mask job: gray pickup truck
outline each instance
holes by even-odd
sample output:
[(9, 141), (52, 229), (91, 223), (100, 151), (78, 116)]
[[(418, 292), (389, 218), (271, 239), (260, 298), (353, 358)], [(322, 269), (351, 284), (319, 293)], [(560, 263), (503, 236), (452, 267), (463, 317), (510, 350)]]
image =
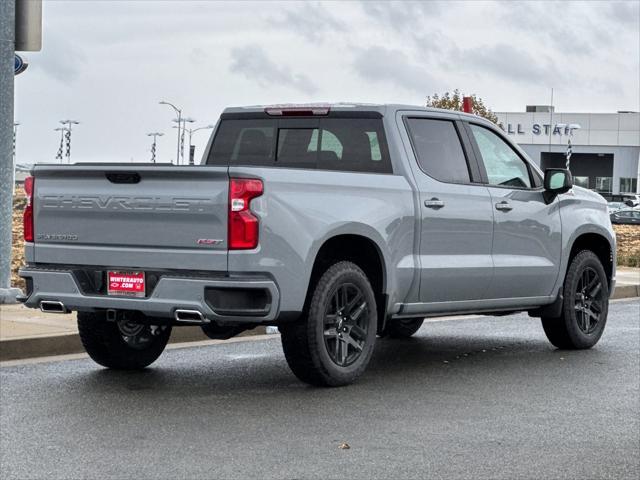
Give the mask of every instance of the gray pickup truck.
[(615, 282), (615, 238), (603, 197), (573, 185), (568, 170), (554, 169), (543, 172), (492, 123), (469, 114), (410, 106), (336, 104), (232, 108), (224, 110), (199, 166), (119, 164), (36, 165), (25, 185), (30, 200), (25, 212), (26, 265), (20, 271), (28, 286), (22, 300), (26, 306), (59, 313), (78, 312), (79, 335), (90, 357), (109, 368), (134, 369), (147, 367), (161, 354), (175, 325), (199, 325), (210, 338), (225, 339), (259, 325), (278, 326), (286, 360), (297, 378), (314, 385), (336, 386), (351, 383), (367, 368), (377, 336), (410, 337), (428, 316), (480, 313), (496, 316), (521, 311), (542, 319), (544, 334), (557, 348), (576, 349), (593, 347), (602, 335)]

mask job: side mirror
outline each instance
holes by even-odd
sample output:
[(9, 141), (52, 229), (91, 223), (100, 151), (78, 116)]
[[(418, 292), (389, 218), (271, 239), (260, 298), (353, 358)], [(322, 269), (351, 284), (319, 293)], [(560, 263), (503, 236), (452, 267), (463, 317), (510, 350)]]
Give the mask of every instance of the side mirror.
[(565, 193), (571, 189), (573, 185), (572, 175), (568, 169), (546, 169), (544, 178), (545, 200), (549, 203), (559, 194)]

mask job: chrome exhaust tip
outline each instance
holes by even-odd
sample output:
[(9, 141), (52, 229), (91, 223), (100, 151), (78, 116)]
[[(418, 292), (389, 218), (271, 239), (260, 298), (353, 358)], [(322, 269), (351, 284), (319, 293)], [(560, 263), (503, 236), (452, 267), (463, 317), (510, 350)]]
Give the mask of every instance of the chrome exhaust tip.
[(70, 312), (66, 308), (62, 302), (58, 301), (41, 301), (39, 305), (42, 312), (49, 313), (65, 314)]
[(209, 322), (200, 311), (196, 310), (181, 309), (177, 309), (174, 314), (174, 317), (177, 322), (185, 323), (200, 324), (205, 324)]

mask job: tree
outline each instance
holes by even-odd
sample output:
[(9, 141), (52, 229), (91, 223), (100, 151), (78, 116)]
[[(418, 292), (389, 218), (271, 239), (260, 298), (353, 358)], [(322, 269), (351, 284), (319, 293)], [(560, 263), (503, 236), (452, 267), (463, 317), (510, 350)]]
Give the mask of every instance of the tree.
[[(463, 98), (465, 95), (460, 93), (459, 89), (455, 89), (451, 95), (448, 91), (441, 96), (440, 97), (437, 93), (432, 96), (428, 96), (426, 106), (431, 107), (452, 110), (463, 111)], [(485, 106), (483, 100), (474, 94), (471, 94), (472, 113), (487, 119), (496, 124), (498, 124), (498, 118), (489, 108)]]

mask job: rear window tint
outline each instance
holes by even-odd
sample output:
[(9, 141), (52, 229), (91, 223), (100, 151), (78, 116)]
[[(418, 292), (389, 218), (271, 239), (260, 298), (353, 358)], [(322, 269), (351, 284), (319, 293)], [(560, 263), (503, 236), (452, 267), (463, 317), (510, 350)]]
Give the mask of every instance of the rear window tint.
[(408, 118), (407, 123), (418, 162), (422, 170), (434, 179), (444, 182), (455, 183), (469, 183), (471, 178), (464, 152), (454, 122), (447, 120), (420, 118)]
[(277, 165), (285, 167), (311, 168), (315, 168), (317, 159), (318, 145), (318, 129), (304, 128), (280, 128), (278, 131), (278, 137), (276, 161)]
[(232, 164), (264, 166), (270, 165), (274, 159), (274, 130), (272, 120), (253, 120), (249, 121), (239, 120), (225, 120), (220, 123), (206, 164), (221, 165), (228, 165)]
[(317, 128), (296, 128), (291, 119), (287, 119), (286, 126), (281, 127), (279, 119), (232, 119), (222, 120), (209, 154), (207, 165), (238, 165), (317, 169), (382, 173), (391, 173), (392, 169), (381, 119), (357, 118), (324, 118), (319, 120)]

